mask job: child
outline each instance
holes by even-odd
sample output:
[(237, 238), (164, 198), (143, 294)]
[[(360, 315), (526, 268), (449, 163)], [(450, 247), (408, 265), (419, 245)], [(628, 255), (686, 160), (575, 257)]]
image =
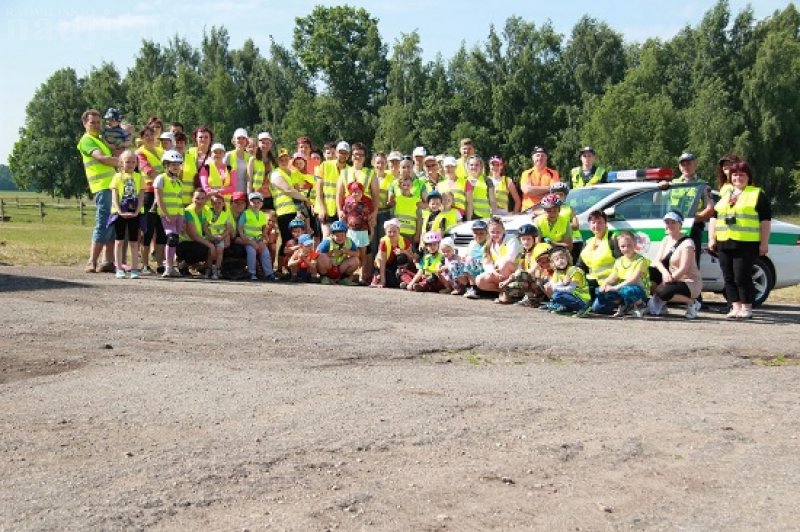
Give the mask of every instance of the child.
[(450, 229), (461, 222), (463, 218), (459, 210), (453, 207), (455, 202), (453, 192), (449, 191), (441, 192), (442, 204), (442, 208), (441, 215), (443, 219), (443, 230), (445, 234)]
[(299, 240), (300, 237), (306, 233), (307, 228), (304, 220), (300, 218), (295, 218), (289, 222), (289, 230), (291, 234), (291, 238), (286, 243), (283, 250), (283, 255), (280, 259), (279, 270), (283, 272), (286, 268), (289, 260), (301, 247)]
[(600, 287), (592, 311), (596, 313), (610, 314), (614, 305), (619, 305), (613, 317), (622, 317), (630, 313), (637, 317), (641, 317), (643, 307), (649, 291), (649, 260), (636, 251), (636, 241), (634, 235), (628, 231), (623, 231), (617, 235), (617, 244), (622, 254), (615, 262), (611, 273)]
[(247, 268), (250, 275), (250, 280), (254, 281), (258, 279), (256, 271), (256, 256), (258, 255), (266, 280), (271, 281), (278, 280), (273, 271), (272, 261), (266, 241), (268, 224), (266, 214), (261, 211), (263, 198), (259, 192), (251, 192), (248, 197), (251, 208), (244, 211), (238, 222), (238, 231), (246, 250), (247, 260)]
[(322, 240), (317, 249), (319, 254), (318, 263), (318, 268), (322, 284), (330, 284), (335, 281), (342, 285), (353, 285), (349, 276), (357, 270), (360, 264), (358, 258), (359, 253), (357, 247), (347, 235), (347, 225), (338, 219), (330, 225), (330, 236)]
[[(484, 250), (488, 237), (488, 224), (482, 220), (473, 221), (472, 229), (474, 238), (469, 244), (464, 258), (465, 270), (464, 274), (459, 280), (459, 285), (467, 287), (462, 293), (463, 297), (470, 299), (478, 299), (479, 297), (477, 290), (476, 278), (484, 272), (483, 262)], [(451, 294), (458, 295), (453, 292)]]
[[(420, 235), (432, 231), (436, 231), (444, 235), (445, 227), (445, 222), (441, 212), (443, 207), (442, 196), (437, 190), (434, 189), (427, 193), (427, 208), (420, 211), (420, 219), (417, 224), (418, 228), (418, 233), (415, 239), (420, 240)], [(422, 252), (425, 248), (425, 244), (421, 241), (419, 249)]]
[(503, 304), (512, 303), (514, 299), (519, 299), (522, 306), (538, 306), (536, 299), (535, 286), (533, 274), (536, 263), (534, 252), (536, 237), (538, 237), (538, 231), (532, 224), (525, 224), (519, 227), (517, 234), (521, 244), (521, 249), (517, 260), (518, 266), (516, 272), (508, 278), (499, 283), (499, 287), (502, 291), (496, 301)]
[(183, 161), (183, 156), (175, 150), (165, 151), (162, 157), (162, 162), (166, 172), (157, 176), (153, 183), (157, 207), (166, 236), (166, 262), (163, 277), (178, 277), (182, 276), (176, 265), (176, 249), (180, 239), (180, 235), (183, 229), (184, 217), (184, 209), (181, 195), (182, 191), (181, 168)]
[(535, 218), (533, 223), (538, 230), (540, 235), (537, 241), (549, 243), (553, 246), (563, 246), (571, 250), (573, 244), (572, 233), (572, 229), (570, 226), (570, 220), (561, 217), (562, 200), (555, 194), (546, 194), (541, 201), (541, 206), (545, 212)]
[(399, 287), (401, 282), (409, 283), (413, 276), (413, 255), (410, 241), (400, 234), (400, 221), (394, 218), (385, 221), (383, 225), (385, 235), (380, 240), (376, 259), (377, 273), (372, 286), (395, 288)]
[(265, 241), (271, 257), (277, 257), (277, 243), (280, 236), (276, 211), (272, 209), (264, 210), (262, 205), (262, 210), (265, 214), (267, 218), (267, 224)]
[(412, 180), (411, 171), (413, 163), (409, 160), (402, 160), (400, 167), (400, 174), (397, 178), (396, 186), (389, 190), (388, 203), (393, 208), (393, 217), (399, 220), (401, 224), (400, 231), (401, 235), (411, 241), (415, 250), (418, 245), (419, 227), (418, 205), (420, 201), (420, 197), (412, 192)]
[(123, 151), (133, 145), (130, 133), (121, 126), (121, 116), (119, 110), (112, 107), (107, 110), (104, 116), (107, 125), (103, 128), (102, 137), (111, 149), (114, 156), (120, 156)]
[[(573, 242), (582, 240), (581, 234), (579, 230), (579, 223), (574, 208), (566, 203), (566, 199), (569, 191), (569, 187), (567, 183), (563, 181), (559, 181), (551, 184), (550, 188), (550, 192), (555, 195), (561, 200), (561, 204), (559, 213), (559, 217), (567, 220), (572, 233)], [(573, 254), (573, 259), (577, 261), (577, 256)], [(572, 250), (577, 253), (579, 250)]]
[(571, 254), (565, 246), (554, 246), (550, 252), (550, 259), (553, 269), (553, 273), (551, 279), (544, 287), (547, 294), (550, 298), (550, 302), (545, 307), (552, 312), (561, 314), (574, 311), (576, 317), (582, 317), (588, 312), (590, 299), (588, 286), (584, 270), (572, 265)]
[(113, 223), (115, 234), (115, 241), (114, 252), (117, 278), (124, 279), (126, 274), (122, 266), (124, 262), (124, 247), (126, 236), (130, 244), (131, 254), (131, 264), (130, 279), (140, 279), (138, 237), (140, 229), (140, 214), (143, 210), (144, 198), (144, 185), (142, 177), (139, 173), (134, 171), (136, 167), (136, 155), (130, 150), (125, 150), (119, 158), (119, 172), (114, 175), (111, 182), (112, 200), (111, 215), (109, 219), (109, 224)]
[(214, 193), (210, 196), (211, 200), (211, 208), (207, 214), (205, 232), (209, 239), (215, 246), (217, 252), (215, 258), (215, 264), (209, 269), (207, 269), (207, 276), (214, 280), (219, 280), (224, 253), (224, 250), (230, 247), (231, 241), (234, 231), (230, 211), (226, 208), (225, 201), (221, 194)]
[(442, 239), (440, 244), (440, 248), (444, 257), (444, 263), (440, 271), (440, 277), (445, 288), (440, 292), (453, 294), (454, 289), (456, 294), (462, 293), (463, 288), (459, 284), (458, 279), (464, 275), (464, 265), (461, 259), (458, 255), (453, 238), (449, 237)]
[[(437, 292), (444, 289), (444, 285), (441, 280), (439, 274), (440, 269), (444, 261), (444, 257), (439, 248), (442, 237), (438, 231), (429, 231), (424, 234), (422, 238), (425, 245), (425, 252), (420, 258), (418, 265), (418, 270), (414, 278), (404, 287), (408, 290), (420, 292)], [(399, 286), (403, 289), (403, 283)]]
[(313, 247), (314, 242), (312, 237), (308, 234), (303, 234), (297, 239), (299, 244), (288, 261), (288, 267), (291, 273), (291, 282), (305, 281), (304, 282), (316, 281), (319, 277), (317, 273), (317, 261), (319, 254)]
[[(373, 219), (374, 205), (370, 198), (364, 196), (364, 187), (359, 181), (352, 181), (346, 187), (350, 195), (345, 198), (342, 209), (348, 229), (347, 235), (354, 243), (358, 249), (359, 264), (365, 264), (368, 247), (370, 243), (370, 232), (375, 229), (372, 225)], [(369, 281), (366, 277), (366, 273), (362, 267), (359, 281), (361, 285), (367, 285)]]

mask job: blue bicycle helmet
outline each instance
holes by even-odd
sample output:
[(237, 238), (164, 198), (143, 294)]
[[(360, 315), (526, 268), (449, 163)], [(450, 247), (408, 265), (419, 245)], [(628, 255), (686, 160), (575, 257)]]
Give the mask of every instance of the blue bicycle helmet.
[(332, 223), (330, 227), (330, 231), (333, 233), (340, 232), (346, 232), (347, 230), (347, 226), (344, 221), (338, 220)]
[(292, 220), (291, 220), (289, 225), (289, 229), (298, 228), (305, 228), (305, 224), (304, 220), (296, 218)]
[(535, 238), (539, 236), (539, 231), (534, 225), (530, 224), (525, 224), (520, 226), (518, 230), (518, 235), (521, 236), (527, 235)]

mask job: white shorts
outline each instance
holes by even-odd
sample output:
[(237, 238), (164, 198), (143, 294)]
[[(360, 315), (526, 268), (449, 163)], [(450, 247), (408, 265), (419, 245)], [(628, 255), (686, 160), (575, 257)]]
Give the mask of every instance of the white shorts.
[(361, 248), (369, 246), (370, 241), (369, 236), (369, 232), (366, 230), (356, 230), (348, 229), (347, 235), (356, 246), (356, 247)]

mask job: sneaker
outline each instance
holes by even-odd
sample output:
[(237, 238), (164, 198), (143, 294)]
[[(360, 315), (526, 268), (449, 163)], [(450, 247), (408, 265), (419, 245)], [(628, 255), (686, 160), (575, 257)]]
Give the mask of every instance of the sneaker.
[(171, 273), (171, 268), (167, 267), (165, 267), (163, 272), (162, 275), (163, 278), (168, 278), (172, 276)]
[(154, 273), (154, 271), (148, 266), (150, 265), (145, 265), (141, 272), (144, 275), (150, 275)]
[(591, 311), (591, 307), (590, 305), (586, 305), (583, 309), (579, 311), (574, 314), (574, 317), (578, 318), (582, 318), (588, 315)]
[(541, 304), (538, 309), (543, 312), (550, 312), (553, 308), (553, 307), (552, 303), (548, 301), (548, 302)]
[(643, 309), (644, 305), (640, 303), (636, 303), (631, 306), (630, 312), (633, 317), (639, 318), (643, 317)]
[[(331, 280), (330, 278), (326, 276), (322, 276), (320, 279), (320, 284), (326, 285), (330, 285), (331, 284)], [(402, 282), (401, 285), (402, 287)]]
[(569, 311), (567, 307), (563, 305), (559, 304), (552, 304), (551, 302), (550, 308), (550, 312), (558, 314), (562, 314), (570, 312)]
[(408, 283), (404, 282), (402, 282), (399, 284), (399, 288), (402, 289), (406, 289), (408, 285)]
[(518, 306), (531, 308), (536, 306), (535, 302), (527, 295), (524, 295), (522, 299), (514, 304)]
[(99, 269), (98, 270), (99, 272), (108, 273), (112, 273), (116, 272), (116, 268), (113, 263), (109, 262), (103, 262)]
[(696, 300), (686, 306), (685, 318), (690, 320), (698, 318), (698, 312), (701, 306), (700, 302)]
[(449, 293), (452, 295), (463, 295), (464, 293), (464, 289), (459, 287), (454, 289)]
[(213, 270), (211, 275), (211, 279), (214, 280), (219, 280), (220, 278), (219, 272), (217, 270)]
[(666, 314), (666, 309), (667, 303), (659, 298), (655, 297), (651, 297), (648, 302), (647, 307), (647, 313), (653, 316), (658, 316)]
[(339, 285), (348, 286), (353, 286), (353, 281), (348, 277), (342, 277), (338, 282)]
[(253, 273), (251, 274), (250, 275), (250, 280), (253, 281), (257, 281), (258, 279), (257, 275)]
[(471, 286), (469, 287), (468, 287), (463, 295), (463, 297), (470, 299), (479, 299), (479, 296), (475, 287)]
[(730, 320), (735, 319), (737, 319), (741, 310), (740, 308), (734, 308), (732, 307), (730, 311), (726, 314), (725, 318)]
[(737, 317), (737, 319), (752, 319), (753, 316), (752, 309), (747, 309), (743, 308), (738, 312)]
[(276, 274), (272, 273), (273, 274), (266, 275), (264, 278), (265, 281), (270, 282), (277, 282), (281, 280)]
[(96, 273), (97, 271), (97, 267), (96, 263), (95, 263), (90, 260), (86, 264), (84, 270), (87, 273)]
[(446, 288), (444, 288), (440, 290), (439, 293), (442, 294), (446, 295), (451, 293), (450, 289)]
[(166, 267), (164, 266), (158, 266), (156, 269), (157, 274), (162, 274), (166, 271)]
[(124, 270), (120, 269), (121, 270), (117, 270), (115, 275), (117, 279), (124, 279), (126, 278), (126, 274)]
[(130, 279), (140, 279), (140, 272), (137, 270), (132, 269), (130, 273)]
[(612, 316), (613, 317), (624, 317), (631, 309), (631, 305), (624, 305), (624, 304), (619, 306), (617, 310)]
[[(170, 271), (170, 277), (176, 278), (180, 278), (184, 276), (183, 272), (177, 268), (173, 267)], [(187, 274), (188, 276), (188, 271)]]

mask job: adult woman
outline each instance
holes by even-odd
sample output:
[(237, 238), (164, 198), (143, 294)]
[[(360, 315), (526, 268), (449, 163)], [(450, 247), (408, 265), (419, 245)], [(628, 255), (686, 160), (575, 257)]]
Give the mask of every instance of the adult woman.
[(752, 306), (755, 296), (752, 274), (753, 265), (758, 256), (767, 255), (771, 223), (771, 207), (763, 190), (752, 185), (752, 172), (750, 166), (744, 161), (738, 161), (731, 166), (730, 181), (732, 187), (725, 189), (715, 207), (715, 214), (709, 226), (709, 249), (718, 254), (725, 284), (724, 288), (726, 298), (732, 307), (726, 318), (731, 319), (748, 319), (752, 317)]
[(199, 263), (204, 262), (209, 274), (216, 259), (217, 250), (213, 242), (208, 239), (204, 231), (204, 226), (206, 222), (206, 213), (205, 207), (208, 198), (206, 192), (201, 188), (194, 190), (192, 203), (184, 209), (184, 227), (176, 251), (177, 256), (183, 268)]
[(247, 193), (254, 192), (260, 192), (264, 200), (264, 209), (274, 209), (274, 202), (269, 177), (277, 163), (274, 155), (271, 150), (272, 146), (272, 138), (270, 132), (262, 132), (258, 134), (258, 146), (253, 157), (248, 162), (248, 176)]
[(155, 202), (155, 194), (153, 184), (156, 177), (164, 172), (161, 160), (163, 152), (157, 145), (156, 141), (155, 130), (149, 125), (143, 128), (139, 133), (142, 144), (136, 151), (138, 167), (145, 181), (144, 196), (144, 211), (146, 215), (146, 229), (142, 238), (141, 253), (143, 264), (143, 273), (153, 273), (148, 263), (154, 235), (155, 237), (154, 251), (157, 267), (163, 264), (166, 241), (166, 237), (160, 216), (153, 207)]
[(298, 211), (296, 202), (304, 203), (310, 207), (310, 201), (306, 195), (295, 189), (291, 178), (290, 157), (286, 149), (280, 149), (278, 155), (278, 166), (272, 173), (270, 177), (273, 188), (274, 205), (277, 216), (279, 229), (281, 237), (281, 245), (277, 256), (282, 256), (286, 242), (292, 239), (289, 223), (297, 216)]
[(733, 152), (729, 152), (720, 158), (717, 165), (716, 172), (718, 190), (722, 193), (726, 191), (726, 189), (731, 187), (729, 178), (732, 165), (737, 162), (741, 161), (741, 158)]
[[(513, 212), (515, 214), (520, 212), (521, 200), (516, 187), (512, 180), (508, 177), (503, 175), (504, 165), (503, 159), (499, 156), (495, 155), (489, 159), (490, 174), (489, 177), (492, 181), (494, 185), (496, 204), (496, 208), (492, 213), (498, 215), (506, 215)], [(510, 199), (513, 199), (513, 209), (509, 209), (510, 203)]]
[(458, 177), (456, 173), (457, 165), (456, 158), (449, 156), (444, 158), (442, 164), (444, 171), (444, 177), (438, 184), (437, 189), (440, 193), (451, 192), (454, 199), (454, 208), (458, 210), (463, 218), (466, 214), (466, 179)]
[(211, 157), (210, 148), (214, 139), (213, 132), (205, 126), (201, 125), (196, 127), (192, 133), (192, 136), (195, 146), (185, 151), (184, 158), (182, 180), (181, 198), (185, 206), (191, 203), (194, 190), (201, 187), (199, 175), (200, 169), (205, 167), (207, 160)]
[(483, 267), (485, 271), (476, 277), (476, 285), (481, 291), (500, 292), (499, 284), (515, 273), (516, 269), (516, 260), (519, 253), (520, 246), (517, 238), (512, 238), (507, 240), (503, 223), (499, 218), (492, 218), (488, 224), (489, 238), (484, 248)]
[(666, 235), (662, 242), (655, 261), (651, 264), (650, 275), (654, 288), (654, 293), (648, 303), (648, 311), (651, 315), (658, 316), (665, 312), (666, 304), (671, 301), (688, 303), (685, 314), (686, 319), (695, 319), (700, 306), (698, 299), (702, 289), (702, 279), (699, 268), (695, 259), (695, 244), (690, 237), (682, 233), (683, 216), (678, 211), (670, 211), (663, 218), (666, 228)]
[(249, 137), (247, 131), (243, 128), (237, 128), (234, 133), (232, 139), (235, 148), (225, 153), (224, 160), (225, 164), (230, 168), (230, 172), (235, 183), (235, 191), (247, 192), (248, 186), (248, 163), (252, 156), (247, 150), (249, 143)]
[(483, 162), (479, 156), (474, 155), (469, 158), (467, 163), (466, 194), (466, 220), (486, 218), (491, 216), (493, 212), (497, 209), (493, 182), (487, 178), (483, 173)]
[(596, 210), (591, 212), (588, 217), (589, 227), (593, 234), (586, 242), (581, 252), (576, 265), (585, 271), (592, 301), (596, 300), (598, 288), (610, 274), (616, 260), (621, 254), (615, 242), (611, 237), (608, 231), (607, 216), (603, 211)]

